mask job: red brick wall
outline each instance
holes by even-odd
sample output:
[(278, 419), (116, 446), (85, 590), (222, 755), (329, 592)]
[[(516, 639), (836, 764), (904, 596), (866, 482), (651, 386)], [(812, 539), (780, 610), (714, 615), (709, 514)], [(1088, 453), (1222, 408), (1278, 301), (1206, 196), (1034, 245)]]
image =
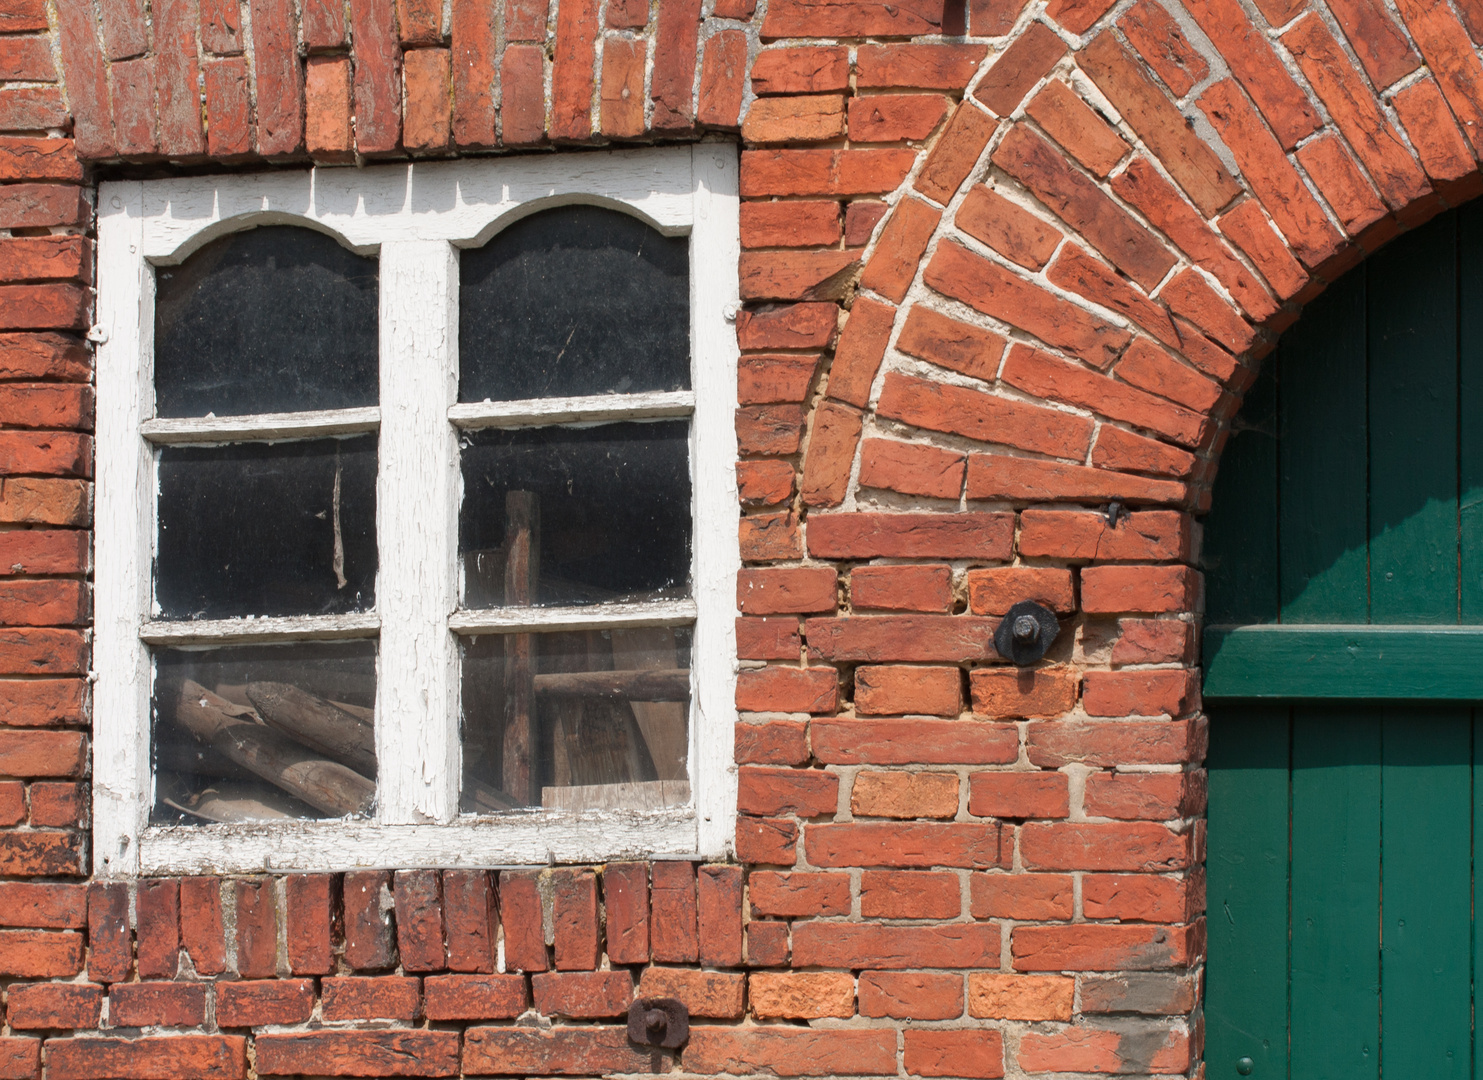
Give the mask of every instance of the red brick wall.
[[(1477, 192), (1483, 140), (1483, 12), (1474, 1), (1266, 0), (1053, 0), (1043, 9), (1014, 0), (826, 0), (450, 0), (153, 0), (0, 0), (0, 522), (0, 887), (1, 1077), (186, 1077), (650, 1073), (987, 1077), (1067, 1072), (1193, 1073), (1198, 1068), (1205, 734), (1194, 648), (1200, 600), (1192, 513), (1204, 508), (1224, 429), (1260, 357), (1306, 301), (1380, 243)], [(741, 519), (738, 865), (630, 864), (498, 874), (427, 872), (87, 883), (89, 570), (91, 183), (119, 167), (248, 167), (680, 139), (730, 131), (742, 140)], [(1058, 609), (1068, 629), (1033, 673), (1006, 668), (986, 642), (1008, 604), (1029, 596)], [(627, 1044), (618, 1018), (635, 990), (686, 999), (696, 1025), (682, 1053), (652, 1055)], [(1134, 511), (1113, 525), (1101, 511), (1113, 499)]]

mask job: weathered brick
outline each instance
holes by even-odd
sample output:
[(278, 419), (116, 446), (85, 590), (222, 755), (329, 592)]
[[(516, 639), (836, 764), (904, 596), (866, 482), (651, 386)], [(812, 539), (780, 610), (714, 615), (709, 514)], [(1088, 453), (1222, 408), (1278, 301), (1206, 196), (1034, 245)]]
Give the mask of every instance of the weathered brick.
[(738, 1019), (743, 1013), (746, 976), (740, 973), (726, 973), (679, 968), (649, 967), (643, 971), (637, 994), (642, 997), (665, 997), (676, 998), (685, 1004), (691, 1016), (718, 1019)]
[(801, 668), (769, 667), (764, 669), (742, 671), (738, 677), (735, 699), (738, 710), (761, 712), (772, 711), (789, 712), (828, 713), (836, 709), (838, 697), (838, 674), (833, 668)]
[(1074, 708), (1078, 693), (1081, 675), (1073, 669), (1056, 667), (1025, 669), (977, 669), (969, 673), (973, 710), (976, 714), (997, 719), (1012, 718), (1036, 719), (1060, 716)]
[(428, 976), (424, 981), (423, 1014), (433, 1022), (510, 1019), (520, 1015), (528, 1006), (524, 976), (488, 974)]
[(258, 1075), (295, 1075), (331, 1072), (339, 1075), (456, 1076), (459, 1068), (459, 1034), (451, 1031), (407, 1030), (381, 1031), (322, 1031), (285, 1034), (259, 1034), (255, 1040), (255, 1064)]
[[(958, 874), (945, 872), (868, 870), (861, 874), (860, 895), (861, 914), (866, 918), (905, 919), (954, 919), (961, 913), (961, 886)], [(953, 800), (956, 811), (956, 785), (954, 785)]]
[(1093, 614), (1118, 612), (1175, 613), (1193, 610), (1199, 595), (1201, 576), (1197, 570), (1184, 566), (1119, 565), (1086, 567), (1081, 574), (1082, 609)]
[(230, 1028), (303, 1023), (309, 1019), (313, 1011), (315, 999), (314, 982), (310, 979), (282, 979), (236, 982), (223, 981), (216, 984), (215, 1016), (219, 1027)]
[(899, 5), (884, 5), (857, 0), (831, 0), (827, 3), (811, 4), (798, 0), (786, 0), (768, 7), (761, 31), (763, 38), (804, 37), (890, 37), (937, 33), (941, 23), (941, 6), (918, 0)]
[(537, 45), (511, 45), (506, 47), (501, 59), (501, 138), (505, 145), (527, 145), (541, 142), (546, 133), (546, 102), (544, 84), (546, 60), (544, 50)]
[(386, 970), (396, 965), (395, 938), (392, 914), (395, 905), (391, 895), (392, 875), (385, 871), (359, 871), (346, 874), (343, 883), (343, 895), (345, 938), (344, 959), (352, 969), (365, 971)]
[(743, 252), (740, 263), (740, 281), (741, 295), (744, 300), (837, 300), (843, 297), (855, 279), (858, 263), (857, 253), (846, 251), (769, 251), (765, 252)]
[(968, 978), (968, 1008), (971, 1016), (990, 1019), (1069, 1022), (1073, 1019), (1075, 980), (1067, 977), (1000, 974), (996, 972), (971, 973)]
[(1012, 547), (1014, 527), (1013, 514), (998, 513), (932, 514), (908, 513), (853, 513), (813, 515), (809, 522), (809, 553), (820, 558), (928, 557), (934, 558), (1008, 559)]
[(987, 51), (984, 46), (973, 44), (893, 44), (861, 45), (856, 51), (856, 85), (863, 88), (904, 88), (960, 90), (967, 85)]
[(746, 767), (739, 771), (738, 809), (744, 813), (762, 815), (794, 814), (803, 817), (834, 816), (838, 801), (838, 778), (835, 774), (821, 771), (780, 768)]
[[(741, 723), (735, 727), (735, 759), (738, 764), (798, 765), (808, 761), (806, 723), (799, 721), (776, 720), (760, 723)], [(799, 652), (795, 624), (794, 630), (793, 657)]]
[(1190, 880), (1136, 873), (1127, 875), (1109, 874), (1088, 874), (1083, 876), (1083, 910), (1088, 919), (1114, 919), (1131, 922), (1181, 923), (1193, 918)]
[(46, 929), (83, 929), (86, 925), (86, 892), (83, 886), (75, 885), (12, 881), (0, 883), (0, 926)]
[(308, 58), (305, 87), (306, 116), (305, 125), (305, 145), (314, 161), (332, 162), (353, 160), (353, 139), (351, 105), (351, 65), (348, 57), (315, 57)]
[(796, 200), (780, 202), (745, 202), (740, 206), (740, 234), (743, 247), (820, 247), (834, 245), (841, 237), (840, 207), (838, 202), (831, 200)]
[(206, 986), (201, 983), (141, 982), (114, 985), (109, 992), (110, 1023), (122, 1027), (139, 1027), (153, 1025), (171, 1027), (198, 1027), (205, 1022)]
[(912, 972), (862, 972), (858, 987), (858, 1006), (860, 1015), (898, 1019), (933, 1020), (954, 1019), (963, 1013), (963, 985), (961, 976), (942, 973)]
[(790, 462), (778, 460), (738, 461), (736, 471), (739, 498), (743, 504), (756, 507), (775, 506), (789, 501), (795, 489), (795, 468)]
[(741, 194), (745, 197), (776, 195), (835, 195), (878, 194), (894, 190), (914, 164), (916, 154), (911, 149), (844, 149), (780, 149), (743, 151), (741, 158)]
[(353, 91), (354, 99), (356, 146), (361, 153), (380, 153), (396, 149), (400, 140), (402, 96), (393, 6), (390, 0), (350, 0), (351, 32), (356, 48)]
[[(95, 883), (88, 887), (88, 975), (93, 981), (105, 983), (121, 982), (127, 979), (132, 963), (132, 937), (129, 925), (129, 898), (127, 885)], [(69, 934), (66, 939), (59, 937), (47, 937), (46, 942), (60, 950), (65, 950), (73, 936)]]
[(757, 870), (748, 876), (748, 898), (753, 914), (789, 917), (808, 917), (849, 914), (851, 905), (849, 875), (840, 873), (784, 873)]
[(907, 1071), (914, 1075), (930, 1077), (954, 1077), (996, 1078), (1004, 1076), (1004, 1050), (1002, 1033), (995, 1030), (948, 1030), (910, 1029), (905, 1032), (903, 1061)]
[(446, 937), (447, 965), (450, 971), (488, 973), (495, 971), (495, 953), (498, 922), (495, 893), (489, 873), (483, 870), (446, 870), (442, 875), (443, 909)]
[(1074, 722), (1034, 723), (1027, 734), (1027, 752), (1031, 763), (1053, 769), (1073, 762), (1105, 767), (1145, 764), (1181, 764), (1204, 757), (1206, 734), (1204, 725), (1190, 721), (1128, 722)]
[(0, 932), (0, 976), (8, 978), (39, 979), (66, 979), (78, 974), (82, 967), (84, 937), (72, 931), (4, 930)]
[(1069, 776), (1058, 772), (1030, 772), (1012, 771), (977, 773), (970, 776), (968, 811), (975, 816), (1022, 819), (1031, 818), (1065, 818), (1069, 813)]
[(851, 794), (851, 809), (854, 817), (926, 818), (951, 818), (957, 815), (959, 786), (957, 775), (949, 773), (860, 772), (856, 777)]
[(688, 131), (694, 119), (693, 89), (701, 14), (701, 0), (661, 0), (658, 6), (654, 58), (650, 78), (650, 97), (652, 104), (650, 127), (656, 131)]
[(237, 972), (244, 978), (272, 978), (277, 973), (277, 909), (276, 892), (273, 880), (235, 881), (237, 948)]
[(746, 614), (753, 615), (830, 611), (836, 604), (836, 570), (826, 567), (804, 567), (799, 568), (743, 569), (737, 575), (737, 607)]
[(741, 868), (733, 866), (713, 865), (700, 867), (697, 877), (699, 960), (706, 967), (734, 967), (742, 964), (743, 954), (742, 928), (743, 884)]
[(877, 408), (880, 415), (912, 426), (1074, 459), (1083, 457), (1091, 441), (1092, 425), (1089, 420), (1030, 403), (943, 382), (892, 372), (886, 376)]
[(642, 863), (610, 863), (604, 869), (602, 879), (606, 917), (607, 953), (612, 964), (644, 964), (649, 960), (649, 900), (648, 867)]
[(1027, 105), (1026, 112), (1054, 140), (1074, 158), (1097, 176), (1103, 180), (1128, 152), (1128, 145), (1113, 128), (1064, 82), (1052, 79)]
[(741, 128), (742, 136), (749, 145), (773, 142), (802, 142), (825, 141), (843, 136), (846, 128), (845, 100), (842, 95), (811, 95), (759, 97), (749, 109)]
[(959, 105), (923, 165), (914, 184), (917, 191), (940, 203), (946, 204), (969, 174), (997, 129), (997, 122), (983, 110), (965, 101)]
[(855, 700), (857, 711), (863, 715), (892, 715), (912, 714), (955, 716), (962, 710), (961, 671), (954, 667), (869, 666), (856, 669)]
[(830, 972), (754, 972), (748, 978), (748, 995), (754, 1015), (761, 1019), (794, 1019), (851, 1018), (855, 1011), (854, 978), (850, 973)]
[(1450, 8), (1443, 9), (1413, 0), (1399, 0), (1396, 8), (1436, 79), (1451, 109), (1475, 150), (1483, 146), (1483, 104), (1478, 101), (1477, 87), (1483, 84), (1483, 67), (1465, 30)]
[(439, 150), (448, 146), (450, 137), (451, 111), (450, 86), (450, 50), (435, 48), (421, 48), (407, 51), (402, 59), (405, 90), (404, 146), (413, 150)]
[(951, 103), (945, 96), (934, 94), (873, 94), (851, 97), (848, 106), (848, 129), (851, 142), (874, 143), (917, 141), (928, 138), (941, 122)]
[[(102, 1078), (131, 1078), (176, 1075), (200, 1077), (204, 1080), (244, 1080), (247, 1074), (246, 1038), (238, 1036), (218, 1036), (190, 1034), (125, 1039), (79, 1038), (52, 1041), (47, 1049), (47, 1075), (58, 1080), (98, 1080)], [(259, 1056), (258, 1071), (264, 1072), (262, 1060)]]
[(226, 970), (226, 953), (220, 879), (215, 878), (196, 877), (181, 879), (181, 940), (197, 973), (207, 976), (220, 974)]
[(1027, 600), (1039, 602), (1060, 613), (1069, 613), (1075, 609), (1075, 598), (1071, 572), (1064, 569), (1048, 567), (1003, 567), (969, 571), (965, 578), (969, 596), (969, 609), (976, 614), (1004, 615), (1014, 604)]
[(781, 1077), (837, 1075), (895, 1075), (895, 1032), (872, 1030), (816, 1030), (804, 1027), (766, 1026), (749, 1029), (730, 1027), (694, 1027), (683, 1058), (686, 1071), (748, 1075), (767, 1072)]
[(412, 1020), (420, 1015), (421, 995), (420, 980), (414, 977), (384, 975), (367, 977), (360, 976), (324, 978), (321, 983), (322, 1011), (325, 1020)]
[(687, 862), (656, 862), (651, 869), (651, 922), (650, 927), (651, 955), (655, 961), (673, 963), (694, 962), (698, 955), (697, 901), (694, 864)]
[(1102, 971), (1159, 969), (1187, 966), (1202, 944), (1196, 926), (1172, 927), (1132, 925), (1080, 924), (1067, 926), (1017, 926), (1010, 937), (1014, 969), (1021, 971)]
[(1110, 975), (1088, 974), (1079, 977), (1083, 1013), (1139, 1013), (1157, 1015), (1182, 1015), (1190, 1012), (1196, 1001), (1196, 984), (1192, 976), (1170, 973), (1119, 973)]
[(952, 604), (952, 569), (945, 565), (929, 566), (864, 566), (855, 568), (850, 574), (849, 585), (851, 605), (856, 610), (905, 611), (940, 613), (950, 611)]
[(1051, 69), (1067, 51), (1066, 43), (1044, 23), (1031, 22), (996, 60), (974, 92), (974, 96), (1000, 116), (1009, 116), (1024, 97)]
[(535, 1008), (543, 1015), (577, 1019), (598, 1019), (625, 1016), (633, 999), (633, 978), (628, 971), (571, 971), (536, 974), (531, 979)]
[(597, 876), (590, 870), (558, 870), (551, 875), (551, 889), (553, 901), (554, 950), (555, 967), (561, 971), (590, 971), (596, 968), (602, 951)]
[(969, 868), (984, 868), (996, 866), (1007, 857), (999, 826), (992, 823), (871, 823), (814, 824), (806, 830), (806, 844), (810, 863), (821, 868), (845, 866), (884, 867), (910, 867), (955, 866)]
[(1204, 58), (1190, 43), (1166, 8), (1153, 0), (1140, 0), (1119, 17), (1118, 25), (1129, 40), (1158, 75), (1173, 91), (1176, 97), (1183, 97), (1208, 74), (1209, 68)]
[[(465, 1035), (463, 1065), (465, 1072), (475, 1075), (520, 1075), (545, 1074), (591, 1076), (617, 1072), (646, 1072), (650, 1067), (651, 1053), (628, 1042), (625, 1028), (593, 1026), (542, 1029), (503, 1026), (469, 1029)], [(458, 1067), (456, 1049), (457, 1034), (449, 1032), (455, 1043), (453, 1069), (455, 1073)], [(692, 1028), (692, 1047), (696, 1032), (704, 1029)]]
[(750, 73), (752, 89), (759, 96), (783, 94), (816, 94), (847, 90), (849, 83), (849, 49), (842, 46), (801, 46), (795, 47), (766, 48), (758, 52)]
[(831, 302), (805, 302), (807, 303), (766, 305), (739, 312), (737, 319), (738, 343), (742, 349), (817, 348), (827, 346), (832, 340), (837, 321), (838, 307)]
[(907, 196), (897, 204), (877, 242), (875, 250), (861, 275), (860, 285), (898, 303), (903, 299), (914, 278), (923, 253), (941, 217), (940, 213), (922, 201)]
[(136, 895), (137, 968), (141, 979), (158, 978), (171, 979), (176, 976), (179, 963), (179, 882), (174, 880), (147, 879), (138, 883)]
[(103, 987), (95, 984), (61, 984), (36, 983), (11, 985), (7, 993), (7, 1017), (10, 1027), (15, 1030), (94, 1029), (100, 1026)]
[(797, 516), (789, 512), (745, 516), (741, 519), (738, 526), (739, 545), (742, 559), (746, 561), (766, 561), (801, 558), (803, 551), (803, 540)]
[(746, 817), (738, 817), (735, 852), (740, 860), (749, 864), (792, 865), (796, 862), (796, 844), (799, 831), (796, 822), (786, 819), (769, 819)]
[(334, 970), (333, 940), (336, 920), (334, 879), (330, 874), (292, 875), (285, 878), (285, 909), (287, 957), (290, 971), (297, 975), (326, 975)]
[(746, 963), (752, 967), (778, 967), (786, 965), (789, 959), (789, 925), (783, 922), (752, 921), (747, 924), (746, 937)]
[(207, 60), (203, 66), (208, 127), (207, 134), (207, 151), (214, 157), (228, 157), (245, 154), (251, 149), (250, 108), (246, 57), (238, 56), (219, 60)]
[(538, 892), (537, 875), (527, 871), (502, 871), (499, 880), (500, 919), (503, 931), (506, 969), (536, 972), (548, 970), (549, 962), (543, 927), (542, 903)]
[(1018, 755), (1019, 735), (1015, 725), (957, 721), (938, 721), (914, 719), (903, 721), (813, 721), (809, 734), (814, 755), (819, 761), (832, 764), (1006, 764), (1014, 761)]
[(404, 970), (410, 972), (436, 971), (446, 968), (446, 957), (443, 939), (443, 922), (440, 880), (438, 872), (428, 870), (396, 872), (394, 879), (395, 922), (398, 950)]
[(891, 331), (896, 311), (893, 306), (862, 296), (855, 301), (840, 337), (830, 372), (827, 391), (830, 398), (862, 408), (867, 404)]
[(1073, 911), (1073, 880), (1070, 875), (1015, 873), (1011, 874), (974, 874), (971, 878), (970, 913), (976, 918), (999, 918), (1040, 921), (1072, 919)]

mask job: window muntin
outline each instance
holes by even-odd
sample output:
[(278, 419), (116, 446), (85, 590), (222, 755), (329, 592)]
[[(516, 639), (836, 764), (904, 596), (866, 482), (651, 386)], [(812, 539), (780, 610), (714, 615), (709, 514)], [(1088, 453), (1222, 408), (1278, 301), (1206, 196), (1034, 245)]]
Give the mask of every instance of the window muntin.
[[(730, 846), (736, 787), (731, 763), (735, 568), (734, 408), (735, 344), (726, 316), (735, 294), (736, 241), (735, 152), (727, 146), (702, 146), (583, 156), (583, 169), (571, 171), (560, 156), (103, 185), (100, 224), (99, 321), (110, 333), (99, 353), (99, 454), (95, 728), (100, 766), (95, 793), (95, 863), (98, 874), (272, 867), (326, 869), (371, 865), (507, 865), (652, 854), (720, 854)], [(570, 606), (459, 608), (459, 432), (682, 419), (692, 416), (689, 462), (708, 482), (693, 486), (692, 597)], [(458, 403), (459, 248), (474, 248), (541, 208), (540, 200), (621, 207), (642, 225), (688, 244), (690, 337), (695, 374), (694, 390)], [(379, 768), (371, 820), (301, 821), (255, 827), (149, 825), (151, 653), (266, 648), (352, 639), (375, 650), (374, 739)], [(158, 448), (248, 441), (279, 444), (366, 434), (377, 437), (375, 609), (330, 614), (168, 618), (152, 608), (153, 506), (141, 502)], [(621, 814), (580, 809), (575, 796), (540, 814), (460, 817), (460, 644), (596, 630), (598, 636), (650, 628), (668, 631), (670, 644), (643, 662), (670, 671), (690, 667), (692, 702), (642, 702), (649, 711), (680, 708), (697, 730), (687, 733), (691, 797)], [(150, 336), (155, 271), (179, 264), (224, 235), (288, 224), (308, 225), (378, 264), (378, 405), (258, 414), (164, 417), (155, 410)], [(533, 651), (537, 678), (602, 673), (543, 670), (548, 654)], [(672, 697), (677, 676), (663, 673), (644, 692)]]

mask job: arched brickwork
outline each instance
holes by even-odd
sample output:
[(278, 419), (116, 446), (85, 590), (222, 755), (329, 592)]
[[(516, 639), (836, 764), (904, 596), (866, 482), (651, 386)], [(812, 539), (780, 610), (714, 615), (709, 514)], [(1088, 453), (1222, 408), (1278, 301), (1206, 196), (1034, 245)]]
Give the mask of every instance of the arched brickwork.
[[(1200, 590), (1189, 513), (1203, 509), (1225, 427), (1262, 354), (1322, 286), (1397, 233), (1477, 193), (1483, 134), (1483, 7), (1475, 0), (1049, 0), (902, 0), (152, 0), (0, 0), (0, 521), (0, 805), (0, 1077), (245, 1076), (287, 1073), (525, 1075), (660, 1071), (961, 1077), (1108, 1072), (1195, 1075), (1200, 1065), (1204, 728), (1194, 647)], [(419, 873), (89, 884), (86, 879), (90, 358), (92, 185), (97, 177), (696, 139), (741, 139), (740, 383), (739, 866), (629, 865), (488, 877)], [(653, 1061), (630, 1050), (615, 1019), (638, 976), (641, 990), (684, 996), (698, 1021), (684, 1054)], [(984, 642), (1007, 604), (1030, 595), (1053, 605), (1071, 628), (1033, 675), (1004, 668)], [(503, 918), (505, 971), (494, 972), (488, 937)]]

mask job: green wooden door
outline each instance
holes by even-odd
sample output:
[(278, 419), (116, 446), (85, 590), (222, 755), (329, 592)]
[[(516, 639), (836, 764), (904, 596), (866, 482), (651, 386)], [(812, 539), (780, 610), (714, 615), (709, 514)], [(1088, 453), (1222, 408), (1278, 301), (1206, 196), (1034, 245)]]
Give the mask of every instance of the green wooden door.
[(1207, 708), (1210, 714), (1206, 1061), (1208, 1078), (1483, 1080), (1474, 1030), (1474, 843), (1483, 841), (1483, 566), (1483, 212), (1470, 208), (1444, 216), (1396, 241), (1330, 288), (1286, 335), (1251, 390), (1221, 463), (1205, 535)]

